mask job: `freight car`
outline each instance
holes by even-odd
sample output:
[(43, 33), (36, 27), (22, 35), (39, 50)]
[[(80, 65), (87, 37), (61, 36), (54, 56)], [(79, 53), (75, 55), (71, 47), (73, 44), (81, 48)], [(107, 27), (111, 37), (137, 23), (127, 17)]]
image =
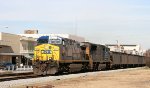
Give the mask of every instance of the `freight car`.
[(80, 43), (74, 40), (69, 39), (65, 38), (57, 37), (42, 36), (37, 40), (38, 44), (35, 48), (34, 52), (33, 65), (33, 70), (34, 74), (40, 75), (55, 74), (60, 73), (67, 72), (86, 71), (92, 71), (99, 70), (105, 68), (109, 69), (112, 68), (124, 67), (135, 66), (145, 65), (144, 59), (144, 57), (140, 56), (125, 54), (121, 53), (113, 52), (110, 53), (110, 49), (103, 45), (91, 43), (89, 42), (84, 42)]
[(142, 56), (129, 54), (118, 52), (111, 52), (110, 59), (112, 63), (111, 64), (111, 68), (122, 68), (135, 67), (144, 66), (145, 64), (145, 58), (147, 57)]
[(150, 69), (150, 57), (146, 57), (146, 67), (147, 65)]
[(69, 39), (65, 38), (57, 37), (50, 38), (49, 36), (43, 36), (38, 39), (38, 44), (35, 48), (34, 52), (33, 65), (33, 70), (34, 74), (40, 75), (53, 74), (67, 72), (83, 71), (92, 70), (99, 70), (99, 64), (104, 64), (108, 66), (110, 63), (109, 64), (110, 59), (109, 48), (106, 47), (102, 45), (94, 44), (86, 42), (80, 43), (74, 40)]

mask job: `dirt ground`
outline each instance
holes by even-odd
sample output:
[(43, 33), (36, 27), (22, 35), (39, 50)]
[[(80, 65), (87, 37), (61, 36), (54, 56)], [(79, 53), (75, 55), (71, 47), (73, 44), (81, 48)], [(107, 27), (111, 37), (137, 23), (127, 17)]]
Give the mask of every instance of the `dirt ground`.
[(101, 73), (97, 75), (93, 76), (86, 76), (78, 78), (69, 79), (63, 80), (58, 80), (48, 83), (54, 86), (53, 88), (150, 88), (150, 69), (146, 68), (141, 69), (128, 71), (118, 72), (110, 73), (104, 74), (106, 73)]

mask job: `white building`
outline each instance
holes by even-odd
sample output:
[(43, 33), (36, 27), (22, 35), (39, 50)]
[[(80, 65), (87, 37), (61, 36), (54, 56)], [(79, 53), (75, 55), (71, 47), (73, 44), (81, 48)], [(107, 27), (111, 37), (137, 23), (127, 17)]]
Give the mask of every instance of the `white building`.
[(36, 43), (35, 39), (30, 37), (29, 39), (29, 37), (25, 37), (15, 34), (6, 33), (0, 32), (0, 63), (11, 63), (18, 66), (22, 63), (24, 64), (22, 65), (30, 65), (28, 64), (32, 62), (31, 61), (33, 54), (34, 46)]
[(116, 44), (106, 44), (106, 47), (107, 45), (110, 49), (110, 51), (121, 52), (131, 54), (139, 55), (143, 55), (144, 51), (143, 53), (143, 50), (142, 50), (140, 45), (129, 45), (125, 44), (127, 45), (123, 44), (122, 45)]
[(20, 34), (18, 35), (29, 37), (36, 38), (36, 39), (42, 36), (49, 36), (54, 37), (52, 36), (57, 36), (65, 38), (67, 38), (78, 41), (79, 42), (85, 42), (85, 38), (83, 37), (78, 36), (69, 34)]

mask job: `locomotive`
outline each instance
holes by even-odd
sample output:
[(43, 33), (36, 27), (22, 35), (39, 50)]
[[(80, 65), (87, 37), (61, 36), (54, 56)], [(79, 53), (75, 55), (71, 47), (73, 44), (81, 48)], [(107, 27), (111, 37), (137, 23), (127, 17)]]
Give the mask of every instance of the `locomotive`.
[(107, 47), (103, 45), (91, 43), (89, 42), (83, 42), (81, 43), (77, 41), (71, 39), (59, 37), (59, 36), (52, 37), (48, 36), (42, 36), (37, 39), (37, 47), (36, 45), (34, 51), (33, 66), (33, 70), (34, 74), (39, 75), (44, 75), (62, 73), (67, 72), (67, 73), (71, 72), (84, 71), (93, 71), (100, 70), (104, 68), (110, 69), (111, 68), (123, 67), (134, 66), (141, 66), (145, 65), (145, 60), (143, 56), (132, 55), (121, 53), (114, 52), (110, 52), (110, 49)]

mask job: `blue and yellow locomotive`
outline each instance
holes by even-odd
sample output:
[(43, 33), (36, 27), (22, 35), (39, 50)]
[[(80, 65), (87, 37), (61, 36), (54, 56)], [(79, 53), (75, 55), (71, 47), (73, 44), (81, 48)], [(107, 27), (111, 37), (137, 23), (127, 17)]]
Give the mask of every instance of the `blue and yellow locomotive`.
[(100, 66), (100, 64), (105, 66), (110, 67), (110, 59), (109, 48), (106, 47), (102, 45), (94, 44), (88, 42), (84, 42), (80, 43), (76, 41), (71, 39), (63, 38), (59, 37), (41, 36), (37, 41), (38, 44), (37, 45), (35, 48), (34, 52), (33, 65), (33, 70), (34, 74), (41, 75), (53, 74), (67, 72), (85, 71), (90, 70), (97, 70), (101, 69)]
[(91, 43), (89, 42), (84, 42), (80, 43), (76, 41), (71, 39), (63, 38), (59, 37), (41, 36), (42, 37), (38, 38), (37, 43), (38, 43), (34, 51), (33, 66), (33, 70), (34, 74), (41, 75), (53, 74), (67, 72), (86, 71), (92, 71), (104, 69), (117, 68), (123, 68), (134, 67), (143, 66), (146, 64), (146, 60), (145, 59), (149, 57), (147, 57), (136, 55), (129, 54), (118, 52), (110, 52), (110, 49), (107, 47), (103, 45)]

